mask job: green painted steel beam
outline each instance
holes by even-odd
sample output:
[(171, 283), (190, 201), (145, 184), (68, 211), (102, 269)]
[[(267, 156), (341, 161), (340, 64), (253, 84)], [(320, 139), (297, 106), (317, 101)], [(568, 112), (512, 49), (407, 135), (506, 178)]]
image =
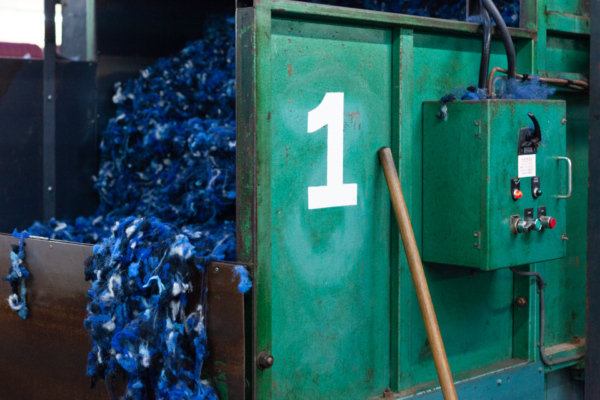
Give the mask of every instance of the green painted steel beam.
[(567, 34), (585, 35), (589, 36), (590, 32), (590, 18), (576, 15), (571, 15), (554, 11), (549, 11), (547, 14), (547, 28), (549, 31)]

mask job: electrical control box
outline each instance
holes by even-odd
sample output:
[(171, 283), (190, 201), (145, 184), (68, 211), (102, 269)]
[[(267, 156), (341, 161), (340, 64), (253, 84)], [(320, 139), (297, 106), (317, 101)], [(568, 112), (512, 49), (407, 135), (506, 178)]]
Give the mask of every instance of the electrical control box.
[(531, 100), (486, 100), (482, 101), (459, 101), (446, 104), (447, 118), (435, 118), (442, 105), (438, 102), (424, 102), (423, 110), (423, 260), (429, 262), (457, 265), (489, 270), (545, 261), (566, 257), (566, 205), (571, 189), (571, 162), (566, 157), (566, 105), (565, 101)]

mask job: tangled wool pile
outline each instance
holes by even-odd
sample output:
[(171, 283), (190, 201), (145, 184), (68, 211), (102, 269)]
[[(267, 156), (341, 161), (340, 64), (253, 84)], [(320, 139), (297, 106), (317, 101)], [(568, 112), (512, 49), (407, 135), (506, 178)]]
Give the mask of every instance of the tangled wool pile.
[(176, 225), (195, 247), (201, 256), (213, 259), (233, 259), (235, 255), (234, 233), (235, 207), (235, 55), (234, 18), (215, 18), (208, 26), (203, 39), (190, 44), (177, 55), (159, 60), (156, 64), (142, 71), (137, 79), (116, 84), (113, 100), (117, 107), (116, 117), (111, 120), (102, 135), (101, 149), (101, 163), (95, 186), (100, 196), (100, 206), (94, 215), (69, 221), (50, 220), (46, 225), (36, 221), (28, 230), (33, 235), (78, 242), (95, 243), (111, 234), (111, 228), (120, 220), (129, 216), (144, 217), (154, 216), (164, 222)]
[(214, 390), (200, 381), (202, 365), (206, 355), (206, 332), (204, 324), (204, 302), (200, 301), (197, 309), (186, 315), (187, 297), (192, 290), (200, 291), (203, 296), (206, 288), (193, 288), (191, 281), (192, 270), (203, 272), (202, 266), (197, 264), (195, 248), (179, 230), (154, 218), (138, 218), (131, 217), (123, 220), (114, 228), (111, 237), (94, 246), (94, 255), (86, 262), (85, 277), (94, 284), (89, 292), (88, 317), (85, 321), (85, 326), (90, 332), (94, 346), (89, 356), (87, 372), (94, 383), (98, 378), (112, 380), (126, 371), (128, 382), (125, 400), (146, 399), (151, 389), (157, 399), (217, 399)]
[[(95, 243), (94, 256), (87, 262), (85, 276), (91, 283), (86, 324), (93, 342), (87, 370), (94, 384), (98, 379), (106, 379), (109, 384), (118, 376), (125, 375), (128, 385), (124, 400), (146, 399), (151, 391), (157, 399), (217, 399), (214, 390), (200, 381), (202, 364), (207, 355), (203, 303), (195, 310), (185, 310), (191, 290), (203, 297), (205, 288), (193, 288), (190, 280), (193, 272), (202, 273), (209, 260), (235, 259), (235, 97), (234, 18), (215, 18), (208, 26), (203, 39), (192, 43), (176, 55), (163, 59), (141, 72), (138, 78), (115, 85), (116, 118), (111, 119), (101, 137), (101, 163), (95, 185), (100, 197), (100, 205), (94, 215), (69, 221), (35, 222), (29, 229), (30, 234), (61, 240)], [(247, 271), (241, 266), (240, 285), (247, 291), (252, 285)]]
[(4, 280), (8, 281), (11, 285), (12, 293), (8, 299), (9, 306), (15, 311), (17, 311), (19, 316), (24, 319), (26, 319), (28, 315), (28, 309), (26, 303), (26, 297), (27, 291), (26, 280), (30, 276), (25, 264), (25, 247), (24, 239), (30, 236), (29, 233), (25, 232), (20, 233), (15, 229), (13, 233), (13, 236), (20, 239), (19, 245), (12, 245), (10, 254), (11, 260), (11, 264), (8, 275)]

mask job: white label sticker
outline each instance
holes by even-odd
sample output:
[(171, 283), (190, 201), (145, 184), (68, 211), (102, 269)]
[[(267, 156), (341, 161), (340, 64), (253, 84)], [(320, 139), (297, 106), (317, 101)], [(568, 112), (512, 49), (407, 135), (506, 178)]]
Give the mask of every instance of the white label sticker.
[(524, 155), (518, 156), (518, 177), (521, 178), (532, 177), (536, 176), (536, 157), (535, 153), (530, 155)]

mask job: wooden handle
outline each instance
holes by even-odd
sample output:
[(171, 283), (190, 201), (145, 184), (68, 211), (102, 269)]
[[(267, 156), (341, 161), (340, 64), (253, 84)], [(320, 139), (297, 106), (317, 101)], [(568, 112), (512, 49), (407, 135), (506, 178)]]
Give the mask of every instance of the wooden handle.
[(378, 152), (384, 172), (405, 251), (426, 330), (427, 335), (432, 351), (434, 361), (443, 394), (445, 400), (458, 400), (457, 395), (438, 324), (427, 283), (411, 223), (401, 188), (400, 183), (390, 148), (384, 146)]

